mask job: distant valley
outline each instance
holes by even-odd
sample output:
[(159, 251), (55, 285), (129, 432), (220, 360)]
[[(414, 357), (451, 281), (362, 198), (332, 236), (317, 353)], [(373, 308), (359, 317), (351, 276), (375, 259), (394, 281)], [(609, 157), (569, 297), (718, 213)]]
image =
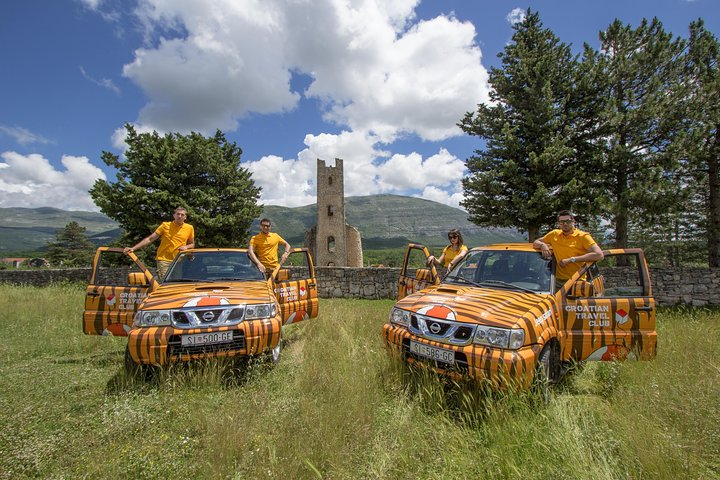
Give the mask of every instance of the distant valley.
[[(381, 249), (402, 247), (411, 241), (433, 246), (446, 245), (446, 232), (452, 228), (460, 228), (466, 243), (471, 246), (497, 242), (524, 241), (525, 236), (514, 229), (500, 228), (481, 228), (468, 221), (466, 212), (443, 204), (418, 198), (392, 195), (373, 195), (360, 197), (347, 197), (345, 208), (348, 223), (358, 228), (362, 236), (364, 249)], [(0, 208), (0, 254), (4, 257), (10, 254), (45, 250), (48, 243), (56, 241), (56, 232), (73, 220), (86, 229), (86, 233), (96, 245), (106, 245), (118, 238), (123, 233), (115, 222), (101, 213), (93, 212), (67, 211), (49, 207), (37, 208)], [(299, 207), (264, 206), (263, 216), (273, 220), (274, 230), (295, 246), (302, 246), (304, 239), (304, 232), (316, 224), (316, 204)], [(257, 220), (253, 226), (253, 233), (258, 231)]]

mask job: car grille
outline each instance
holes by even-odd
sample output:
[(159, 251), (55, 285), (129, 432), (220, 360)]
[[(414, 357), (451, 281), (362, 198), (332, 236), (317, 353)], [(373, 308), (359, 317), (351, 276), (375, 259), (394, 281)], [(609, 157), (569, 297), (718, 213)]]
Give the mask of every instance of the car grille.
[(247, 344), (245, 336), (240, 330), (234, 330), (234, 338), (232, 342), (192, 346), (181, 346), (181, 335), (173, 335), (169, 338), (167, 346), (167, 354), (169, 358), (185, 355), (213, 353), (240, 350), (245, 349)]
[(191, 328), (215, 326), (234, 324), (242, 322), (244, 314), (244, 307), (231, 306), (227, 308), (192, 308), (176, 310), (172, 311), (172, 318), (173, 326), (180, 328)]
[(443, 343), (457, 345), (466, 345), (470, 343), (474, 334), (475, 326), (464, 323), (444, 320), (417, 314), (412, 314), (410, 321), (409, 330), (414, 334), (425, 338)]

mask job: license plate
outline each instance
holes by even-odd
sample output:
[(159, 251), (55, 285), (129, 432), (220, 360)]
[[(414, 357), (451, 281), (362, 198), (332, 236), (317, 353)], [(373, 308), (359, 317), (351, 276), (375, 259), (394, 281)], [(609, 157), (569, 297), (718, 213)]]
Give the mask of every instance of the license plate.
[(183, 335), (181, 338), (181, 346), (192, 346), (212, 344), (232, 342), (233, 340), (233, 331), (224, 331), (220, 332), (216, 332), (187, 335)]
[(444, 349), (430, 346), (412, 341), (410, 343), (410, 348), (411, 352), (420, 356), (433, 360), (449, 364), (454, 364), (454, 351)]

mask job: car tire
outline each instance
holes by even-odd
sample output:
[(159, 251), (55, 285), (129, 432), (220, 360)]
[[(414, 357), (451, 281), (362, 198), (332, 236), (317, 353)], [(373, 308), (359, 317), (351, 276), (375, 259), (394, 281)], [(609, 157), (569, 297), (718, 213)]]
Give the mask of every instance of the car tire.
[(134, 361), (131, 355), (129, 350), (129, 346), (126, 346), (124, 358), (124, 364), (126, 373), (129, 377), (142, 379), (143, 380), (147, 379), (151, 368), (147, 365), (139, 364)]
[(284, 341), (281, 335), (277, 345), (266, 354), (266, 363), (267, 363), (273, 366), (278, 364), (280, 360), (282, 350), (284, 346)]
[(535, 371), (535, 377), (533, 383), (533, 390), (543, 401), (547, 405), (550, 401), (552, 387), (557, 383), (558, 371), (557, 359), (552, 345), (545, 345), (538, 358)]

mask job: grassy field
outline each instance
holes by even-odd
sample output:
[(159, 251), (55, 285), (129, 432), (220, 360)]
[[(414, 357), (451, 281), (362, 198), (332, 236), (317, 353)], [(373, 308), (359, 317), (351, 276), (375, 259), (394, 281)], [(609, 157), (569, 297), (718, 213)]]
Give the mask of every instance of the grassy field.
[(255, 365), (243, 372), (224, 362), (207, 362), (186, 367), (175, 366), (147, 381), (126, 377), (121, 363), (126, 339), (84, 336), (81, 332), (82, 285), (63, 285), (46, 288), (0, 286), (0, 419), (0, 478), (208, 478), (447, 479), (476, 477), (494, 479), (697, 479), (720, 478), (720, 313), (706, 310), (665, 310), (659, 314), (659, 352), (655, 362), (590, 365), (568, 377), (547, 405), (527, 394), (487, 396), (470, 388), (449, 385), (421, 373), (408, 374), (399, 363), (385, 354), (379, 333), (392, 301), (322, 300), (319, 319), (287, 328), (287, 345), (280, 364), (273, 369)]

